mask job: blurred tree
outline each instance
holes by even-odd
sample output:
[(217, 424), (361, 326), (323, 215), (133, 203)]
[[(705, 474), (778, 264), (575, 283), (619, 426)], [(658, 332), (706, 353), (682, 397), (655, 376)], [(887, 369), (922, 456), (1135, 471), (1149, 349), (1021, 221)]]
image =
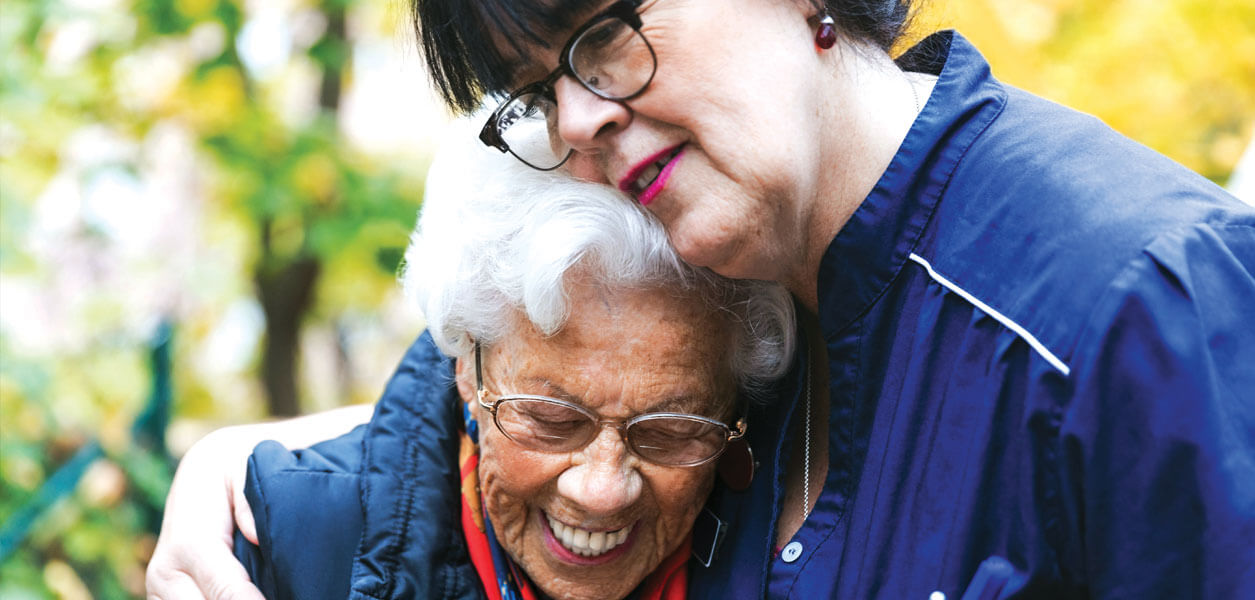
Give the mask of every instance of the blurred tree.
[[(42, 513), (21, 548), (0, 563), (0, 597), (137, 597), (143, 595), (143, 568), (153, 544), (152, 530), (170, 477), (167, 464), (132, 450), (148, 376), (143, 344), (164, 314), (180, 322), (173, 375), (178, 413), (236, 421), (302, 410), (296, 377), (299, 353), (309, 351), (309, 325), (345, 331), (366, 320), (353, 315), (383, 312), (421, 195), (422, 164), (412, 155), (366, 152), (344, 121), (346, 99), (357, 76), (353, 50), (396, 34), (382, 0), (245, 2), (222, 0), (18, 0), (0, 3), (0, 349), (0, 524), (7, 524), (66, 462), (98, 440), (103, 458), (88, 466), (75, 490)], [(233, 376), (253, 366), (253, 311), (262, 334), (256, 363), (267, 408), (253, 411), (254, 390)], [(415, 331), (401, 328), (382, 359), (386, 372)], [(355, 347), (337, 349), (344, 355), (363, 353)], [(421, 97), (399, 102), (422, 107)]]
[[(160, 36), (195, 35), (201, 27), (221, 27), (226, 41), (221, 52), (196, 64), (172, 108), (193, 123), (219, 169), (217, 195), (246, 214), (245, 222), (255, 228), (256, 254), (251, 275), (264, 319), (260, 371), (269, 414), (283, 416), (301, 413), (296, 373), (302, 323), (316, 302), (316, 289), (325, 264), (356, 244), (376, 242), (358, 235), (392, 223), (390, 240), (376, 249), (381, 256), (397, 257), (414, 218), (416, 202), (397, 176), (376, 172), (374, 167), (356, 155), (341, 133), (339, 118), (345, 79), (350, 76), (352, 46), (347, 33), (347, 1), (327, 0), (310, 4), (299, 17), (309, 30), (288, 35), (307, 37), (304, 56), (297, 59), (316, 80), (316, 104), (308, 116), (298, 119), (278, 113), (266, 85), (273, 69), (266, 56), (253, 57), (251, 67), (240, 49), (262, 55), (273, 41), (258, 36), (281, 35), (283, 29), (267, 32), (247, 31), (244, 18), (236, 3), (145, 0), (140, 11), (141, 29)], [(380, 272), (391, 276), (397, 265), (386, 260)]]

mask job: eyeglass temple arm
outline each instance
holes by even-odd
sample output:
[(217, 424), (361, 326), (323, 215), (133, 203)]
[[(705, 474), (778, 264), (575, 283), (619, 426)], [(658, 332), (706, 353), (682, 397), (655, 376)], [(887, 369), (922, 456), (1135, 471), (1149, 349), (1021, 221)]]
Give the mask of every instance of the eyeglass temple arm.
[(486, 393), (483, 386), (482, 369), (481, 347), (478, 341), (474, 341), (474, 347), (476, 382), (476, 388), (477, 398), (480, 406), (492, 412), (495, 410), (495, 404), (490, 404), (484, 401)]

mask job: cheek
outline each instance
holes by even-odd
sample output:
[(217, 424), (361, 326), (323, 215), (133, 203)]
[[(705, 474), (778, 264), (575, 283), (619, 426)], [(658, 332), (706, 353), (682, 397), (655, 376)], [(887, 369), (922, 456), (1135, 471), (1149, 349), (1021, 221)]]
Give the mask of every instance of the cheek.
[(497, 535), (504, 548), (517, 559), (521, 556), (523, 536), (530, 519), (530, 514), (535, 507), (544, 505), (545, 500), (552, 495), (557, 475), (562, 469), (552, 461), (537, 456), (495, 436), (483, 436), (480, 450), (479, 477), (484, 503)]
[(655, 496), (658, 500), (660, 517), (657, 524), (657, 535), (662, 557), (669, 555), (688, 534), (697, 515), (704, 505), (713, 485), (715, 469), (708, 465), (692, 472), (680, 471), (669, 476), (651, 478)]

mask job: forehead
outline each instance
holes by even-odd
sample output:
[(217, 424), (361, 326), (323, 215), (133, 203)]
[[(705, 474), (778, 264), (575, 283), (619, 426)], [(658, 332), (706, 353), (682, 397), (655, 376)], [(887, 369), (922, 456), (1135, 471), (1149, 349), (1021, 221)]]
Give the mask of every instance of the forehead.
[(479, 7), (485, 31), (489, 37), (485, 42), (496, 48), (501, 58), (501, 75), (508, 80), (517, 79), (525, 71), (539, 67), (547, 55), (560, 49), (569, 34), (585, 20), (611, 4), (613, 0), (481, 0)]
[(502, 391), (554, 395), (604, 411), (606, 415), (661, 410), (706, 413), (718, 412), (735, 397), (736, 384), (731, 368), (731, 324), (726, 315), (693, 294), (681, 294), (668, 290), (609, 290), (595, 286), (571, 286), (568, 323), (557, 333), (546, 337), (521, 318), (510, 337), (498, 344), (494, 369), (497, 380), (526, 388)]

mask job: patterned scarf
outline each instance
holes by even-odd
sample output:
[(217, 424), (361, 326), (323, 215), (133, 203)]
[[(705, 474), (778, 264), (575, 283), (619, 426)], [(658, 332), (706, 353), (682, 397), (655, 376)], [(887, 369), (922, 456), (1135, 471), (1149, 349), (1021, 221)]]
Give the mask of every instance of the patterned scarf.
[[(500, 546), (495, 536), (491, 522), (483, 510), (477, 475), (478, 458), (478, 425), (463, 402), (465, 428), (461, 435), (459, 458), (462, 502), (461, 513), (462, 528), (468, 545), (470, 557), (489, 600), (541, 600), (544, 596), (536, 590), (526, 576), (509, 558)], [(687, 584), (687, 562), (690, 552), (691, 538), (686, 538), (677, 551), (665, 559), (659, 566), (637, 589), (631, 597), (641, 600), (685, 600)]]

